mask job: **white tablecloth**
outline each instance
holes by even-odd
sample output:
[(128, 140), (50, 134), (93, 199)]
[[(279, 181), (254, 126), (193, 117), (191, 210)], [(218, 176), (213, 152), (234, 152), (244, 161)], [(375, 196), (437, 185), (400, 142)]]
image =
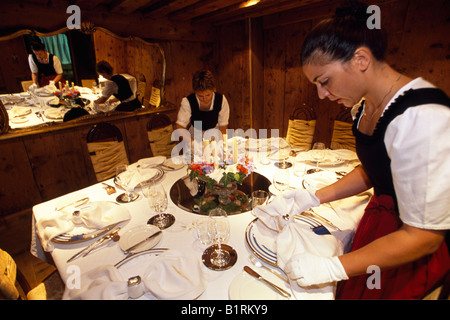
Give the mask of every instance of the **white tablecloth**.
[[(251, 212), (246, 212), (229, 216), (231, 228), (231, 235), (227, 244), (236, 250), (238, 257), (236, 264), (228, 270), (222, 271), (214, 271), (207, 268), (202, 264), (203, 271), (207, 275), (208, 285), (206, 289), (199, 299), (225, 300), (230, 298), (229, 293), (229, 288), (234, 279), (241, 276), (245, 265), (253, 266), (248, 258), (252, 253), (245, 241), (246, 228), (255, 218)], [(113, 265), (125, 256), (117, 243), (112, 243), (85, 257), (77, 259), (69, 263), (65, 262), (74, 254), (95, 241), (90, 240), (84, 242), (69, 244), (54, 243), (54, 248), (50, 253), (63, 280), (68, 281), (74, 272), (74, 265), (82, 273), (107, 264)], [(196, 256), (200, 260), (205, 247), (201, 245), (197, 239), (194, 225), (195, 221), (203, 216), (185, 211), (169, 200), (169, 207), (167, 211), (177, 217), (174, 225), (167, 229), (163, 230), (163, 236), (157, 247), (164, 247), (178, 250)], [(129, 209), (132, 217), (127, 223), (123, 224), (119, 234), (123, 234), (134, 227), (146, 224), (148, 219), (155, 214), (149, 207), (145, 198), (141, 194), (140, 198), (134, 202), (120, 205)], [(91, 201), (115, 201), (116, 197), (123, 191), (118, 188), (116, 193), (108, 196), (102, 184), (99, 183), (70, 194), (70, 196), (78, 194), (89, 195)], [(350, 218), (345, 220), (346, 232), (335, 238), (339, 245), (344, 249), (350, 243), (353, 232), (363, 212), (359, 210), (355, 212), (349, 212)], [(33, 218), (37, 220), (45, 216), (47, 212), (54, 210), (56, 203), (68, 195), (42, 203), (33, 207)], [(165, 172), (162, 182), (167, 192), (176, 181), (186, 175), (186, 167), (177, 171)], [(268, 165), (263, 165), (256, 161), (256, 171), (264, 175), (270, 180), (277, 169), (273, 162)], [(32, 237), (32, 253), (40, 258), (45, 259), (45, 254), (40, 245), (39, 238), (34, 230)], [(341, 212), (337, 213), (327, 204), (321, 209), (328, 219), (339, 225)], [(301, 186), (302, 178), (291, 174), (291, 186)], [(347, 163), (337, 167), (329, 167), (332, 171), (345, 169), (349, 171), (353, 167)], [(139, 261), (130, 261), (127, 266), (128, 269), (139, 268)], [(113, 185), (112, 179), (106, 183)], [(256, 268), (263, 274), (263, 270)], [(293, 167), (287, 170), (293, 171)]]

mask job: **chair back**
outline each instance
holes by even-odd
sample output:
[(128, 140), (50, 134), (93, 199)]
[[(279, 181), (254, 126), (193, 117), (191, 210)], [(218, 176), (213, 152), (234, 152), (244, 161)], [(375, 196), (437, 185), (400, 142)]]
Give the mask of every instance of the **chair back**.
[(120, 129), (113, 125), (105, 122), (103, 122), (96, 125), (90, 129), (87, 135), (87, 144), (92, 164), (96, 175), (97, 181), (103, 181), (114, 176), (115, 174), (116, 167), (122, 164), (129, 164), (129, 161)]
[(25, 81), (21, 81), (21, 85), (24, 92), (27, 92), (29, 87), (33, 84), (33, 81), (31, 80), (27, 80)]
[(330, 147), (332, 149), (349, 149), (355, 152), (355, 138), (352, 131), (353, 120), (350, 108), (342, 107), (336, 116), (334, 122), (331, 142)]
[(291, 115), (289, 120), (287, 133), (286, 140), (292, 147), (300, 149), (307, 150), (311, 149), (312, 144), (314, 136), (316, 123), (316, 114), (312, 108), (305, 105), (295, 109)]
[(172, 122), (166, 114), (157, 113), (147, 124), (148, 138), (153, 156), (162, 155), (167, 157), (171, 157), (171, 152), (174, 146), (175, 146), (175, 142), (171, 141), (171, 136), (173, 131), (173, 127)]
[(96, 79), (82, 79), (81, 81), (82, 87), (91, 88), (97, 85), (97, 83)]

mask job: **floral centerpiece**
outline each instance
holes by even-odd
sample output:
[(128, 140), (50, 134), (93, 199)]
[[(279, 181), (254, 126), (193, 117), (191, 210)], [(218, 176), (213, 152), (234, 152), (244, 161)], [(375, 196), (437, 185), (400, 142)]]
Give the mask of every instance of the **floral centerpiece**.
[[(224, 160), (220, 159), (215, 163), (210, 163), (204, 162), (191, 164), (188, 168), (189, 175), (191, 181), (197, 179), (199, 183), (203, 183), (206, 187), (206, 191), (202, 198), (196, 200), (196, 203), (203, 208), (201, 211), (208, 211), (220, 204), (226, 211), (231, 212), (245, 208), (248, 203), (248, 197), (242, 192), (237, 189), (237, 184), (242, 185), (243, 180), (254, 171), (254, 165), (252, 160), (246, 156), (239, 156), (236, 163), (230, 158)], [(218, 203), (213, 199), (216, 194), (218, 197)]]

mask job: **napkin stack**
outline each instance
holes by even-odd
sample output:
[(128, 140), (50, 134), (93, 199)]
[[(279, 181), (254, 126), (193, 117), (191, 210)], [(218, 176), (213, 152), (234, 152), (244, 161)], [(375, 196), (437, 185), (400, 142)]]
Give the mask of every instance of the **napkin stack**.
[[(42, 218), (36, 221), (36, 229), (43, 247), (45, 251), (52, 251), (54, 247), (51, 242), (53, 238), (59, 235), (73, 231), (76, 228), (82, 228), (85, 232), (90, 230), (93, 231), (101, 229), (110, 225), (128, 220), (132, 217), (127, 209), (112, 202), (106, 202), (100, 201), (98, 202), (92, 202), (76, 208), (70, 205), (59, 211), (55, 209), (53, 212), (49, 212)], [(75, 216), (72, 212), (79, 211), (79, 215)], [(71, 199), (66, 200), (66, 203), (75, 202)]]
[[(168, 299), (175, 300), (194, 299), (201, 295), (206, 288), (207, 282), (202, 272), (199, 260), (193, 257), (187, 256), (181, 252), (175, 251), (168, 251), (158, 256), (150, 257), (149, 262), (145, 269), (140, 275), (142, 282), (139, 289), (135, 287), (129, 287), (128, 282), (129, 276), (124, 275), (126, 272), (112, 266), (103, 266), (92, 270), (82, 275), (80, 282), (82, 288), (76, 289), (70, 289), (66, 288), (63, 299), (92, 300), (115, 300), (133, 298), (138, 298), (143, 294), (147, 293), (158, 299)], [(135, 293), (140, 291), (140, 295)]]

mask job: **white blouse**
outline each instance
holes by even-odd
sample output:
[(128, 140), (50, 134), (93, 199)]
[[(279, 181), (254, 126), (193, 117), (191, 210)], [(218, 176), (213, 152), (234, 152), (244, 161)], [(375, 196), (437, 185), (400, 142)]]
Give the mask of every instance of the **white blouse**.
[[(442, 105), (432, 104), (428, 104), (418, 107), (408, 108), (404, 113), (396, 117), (387, 127), (384, 140), (387, 152), (391, 160), (391, 168), (393, 180), (399, 207), (400, 219), (405, 223), (411, 226), (424, 229), (441, 230), (450, 229), (450, 108)], [(416, 78), (399, 90), (389, 102), (384, 110), (400, 95), (410, 89), (417, 89), (435, 86), (421, 78)]]

